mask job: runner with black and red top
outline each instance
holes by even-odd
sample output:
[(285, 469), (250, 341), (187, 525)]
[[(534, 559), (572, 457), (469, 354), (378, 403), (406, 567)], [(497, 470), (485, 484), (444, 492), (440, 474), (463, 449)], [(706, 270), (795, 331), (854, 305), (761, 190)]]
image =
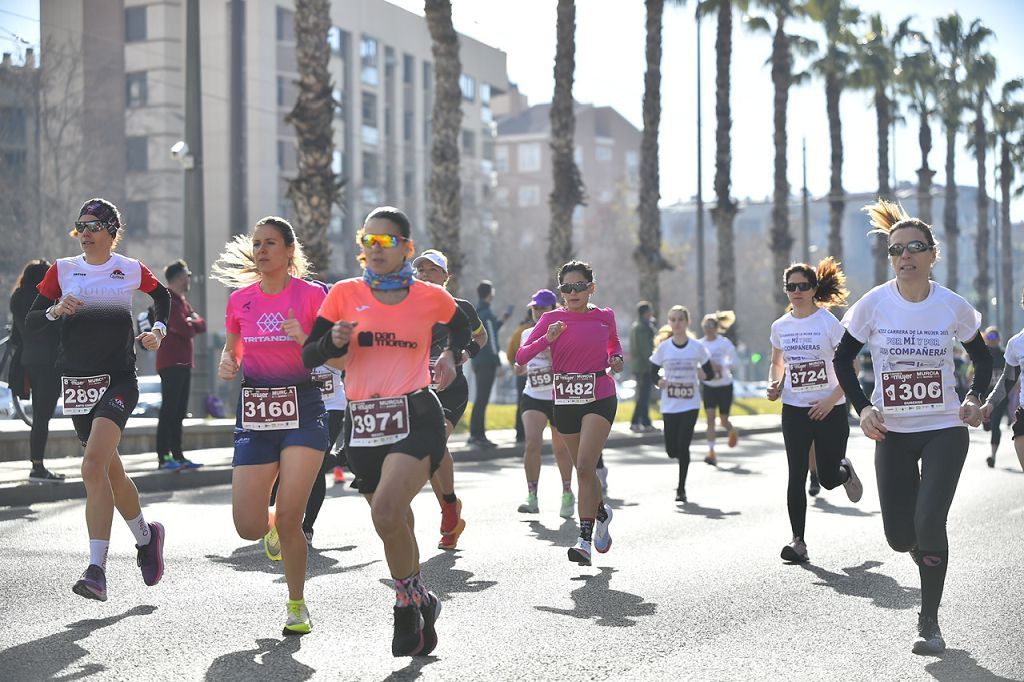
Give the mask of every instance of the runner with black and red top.
[[(395, 207), (380, 207), (371, 212), (358, 234), (364, 276), (336, 282), (322, 305), (301, 356), (307, 367), (315, 367), (334, 357), (342, 360), (346, 374), (346, 393), (349, 400), (344, 433), (347, 460), (358, 482), (358, 489), (369, 502), (374, 526), (381, 540), (395, 591), (393, 656), (427, 656), (437, 645), (436, 621), (442, 606), (437, 596), (423, 585), (411, 501), (440, 466), (446, 446), (446, 429), (443, 408), (430, 386), (435, 382), (442, 393), (455, 378), (455, 360), (470, 343), (469, 319), (443, 287), (416, 280), (409, 260), (415, 253), (408, 216)], [(448, 349), (440, 354), (431, 377), (430, 353), (433, 325), (441, 323), (448, 327)]]
[[(842, 321), (846, 329), (833, 361), (838, 381), (859, 415), (863, 434), (875, 441), (875, 465), (883, 524), (888, 543), (897, 552), (909, 552), (920, 570), (921, 606), (918, 622), (918, 635), (911, 648), (916, 654), (939, 655), (946, 649), (937, 618), (949, 557), (946, 521), (968, 451), (969, 437), (966, 425), (979, 426), (982, 419), (980, 394), (990, 386), (992, 359), (979, 332), (981, 316), (963, 297), (929, 279), (939, 248), (929, 225), (906, 214), (900, 205), (882, 200), (867, 208), (875, 234), (885, 235), (895, 278), (870, 290), (848, 310)], [(958, 343), (966, 349), (975, 367), (973, 383), (962, 404), (957, 396), (953, 357)], [(874, 392), (869, 401), (858, 383), (853, 361), (865, 343), (870, 347), (875, 375)]]
[[(134, 345), (137, 340), (148, 350), (157, 350), (165, 334), (170, 305), (170, 293), (143, 263), (113, 252), (124, 232), (119, 210), (108, 200), (92, 198), (83, 205), (71, 236), (78, 238), (83, 255), (59, 259), (47, 272), (38, 288), (39, 293), (25, 321), (28, 328), (41, 329), (63, 318), (58, 366), (61, 372), (64, 415), (71, 416), (78, 437), (85, 449), (81, 472), (86, 490), (86, 520), (90, 541), (90, 562), (81, 578), (75, 584), (72, 591), (85, 598), (107, 601), (105, 569), (114, 508), (123, 516), (136, 540), (137, 560), (146, 585), (157, 585), (163, 574), (164, 527), (158, 522), (145, 522), (138, 492), (132, 480), (126, 475), (117, 449), (125, 426), (139, 399)], [(156, 320), (152, 330), (135, 336), (132, 295), (137, 289), (152, 297)]]

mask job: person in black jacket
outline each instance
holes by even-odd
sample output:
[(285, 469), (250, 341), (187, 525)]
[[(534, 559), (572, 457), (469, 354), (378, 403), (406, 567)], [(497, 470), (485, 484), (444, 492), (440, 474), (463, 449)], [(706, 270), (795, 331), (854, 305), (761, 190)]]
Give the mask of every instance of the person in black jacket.
[[(15, 286), (10, 301), (10, 309), (13, 321), (11, 342), (19, 346), (21, 350), (12, 362), (20, 362), (31, 388), (32, 410), (33, 420), (30, 441), (30, 456), (32, 467), (29, 480), (39, 482), (62, 482), (66, 476), (54, 473), (45, 468), (43, 461), (48, 437), (49, 422), (54, 413), (60, 393), (60, 375), (56, 367), (59, 338), (59, 325), (53, 325), (36, 332), (25, 329), (25, 319), (37, 294), (36, 286), (42, 281), (51, 264), (45, 259), (34, 259), (26, 264)], [(12, 385), (12, 390), (17, 394), (20, 390)]]

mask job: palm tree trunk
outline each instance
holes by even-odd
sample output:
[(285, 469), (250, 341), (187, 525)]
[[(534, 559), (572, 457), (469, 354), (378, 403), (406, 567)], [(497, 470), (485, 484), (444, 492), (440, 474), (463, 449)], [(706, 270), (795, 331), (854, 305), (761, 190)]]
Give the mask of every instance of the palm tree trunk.
[(733, 227), (737, 206), (730, 196), (731, 180), (731, 151), (730, 134), (731, 130), (730, 89), (731, 36), (732, 26), (732, 0), (720, 0), (718, 7), (716, 49), (716, 169), (714, 184), (717, 202), (711, 213), (715, 224), (718, 241), (718, 273), (719, 309), (735, 309), (736, 299), (736, 281), (734, 235)]
[(1016, 302), (1013, 289), (1012, 226), (1010, 219), (1011, 187), (1014, 175), (1014, 167), (1011, 155), (1011, 146), (1008, 142), (1006, 132), (1000, 136), (1001, 148), (1000, 172), (1001, 220), (1000, 250), (1001, 268), (1001, 289), (999, 297), (1000, 327), (1007, 336), (1013, 328), (1013, 314)]
[(929, 118), (928, 114), (920, 114), (919, 145), (921, 153), (921, 168), (917, 170), (918, 180), (917, 194), (919, 219), (929, 225), (933, 223), (932, 200), (932, 179), (935, 172), (930, 169), (928, 161), (928, 156), (932, 147), (932, 137)]
[(554, 72), (554, 92), (550, 111), (553, 187), (549, 200), (551, 219), (549, 231), (548, 267), (552, 272), (572, 257), (573, 213), (577, 205), (583, 204), (583, 187), (580, 173), (574, 159), (575, 112), (572, 93), (575, 64), (575, 0), (557, 0), (557, 41)]
[[(890, 101), (885, 92), (886, 82), (880, 82), (876, 85), (875, 94), (876, 116), (878, 135), (877, 155), (878, 165), (878, 196), (888, 200), (892, 199), (892, 189), (890, 185), (890, 172), (888, 160), (889, 150), (889, 133), (891, 121)], [(876, 236), (874, 248), (874, 278), (877, 285), (887, 280), (888, 266), (887, 240), (882, 236)]]
[(646, 59), (645, 88), (643, 100), (643, 129), (640, 151), (640, 183), (638, 209), (639, 222), (638, 245), (634, 253), (638, 273), (640, 298), (652, 302), (655, 311), (660, 310), (660, 272), (668, 267), (661, 253), (661, 229), (658, 202), (660, 197), (659, 152), (658, 136), (661, 112), (660, 93), (661, 75), (660, 66), (662, 55), (662, 24), (664, 0), (646, 0)]
[(958, 287), (958, 243), (959, 231), (957, 209), (958, 194), (955, 180), (956, 126), (946, 121), (946, 154), (945, 169), (946, 179), (943, 221), (946, 242), (947, 264), (947, 287), (955, 291)]
[(990, 227), (988, 218), (987, 171), (986, 165), (987, 151), (987, 132), (984, 111), (984, 94), (976, 102), (976, 117), (974, 129), (974, 139), (977, 168), (978, 187), (976, 196), (977, 216), (977, 235), (975, 244), (976, 250), (977, 273), (975, 281), (979, 311), (987, 321), (989, 313), (989, 289), (991, 282), (988, 264), (990, 237)]
[(842, 88), (839, 78), (830, 72), (826, 77), (826, 100), (829, 125), (831, 150), (831, 168), (829, 202), (829, 253), (838, 261), (843, 261), (842, 226), (845, 203), (842, 182), (843, 148), (841, 132), (841, 121), (839, 108)]
[(330, 268), (330, 247), (327, 236), (332, 206), (340, 202), (340, 183), (332, 168), (334, 148), (333, 125), (335, 104), (332, 93), (332, 85), (328, 67), (330, 54), (327, 36), (331, 24), (329, 0), (296, 0), (294, 20), (299, 91), (296, 104), (285, 120), (295, 127), (298, 140), (298, 175), (289, 182), (287, 194), (295, 209), (295, 229), (314, 272), (327, 273)]
[[(785, 32), (785, 13), (776, 11), (776, 29), (773, 41), (772, 64), (772, 78), (774, 86), (774, 126), (773, 139), (775, 148), (774, 167), (774, 186), (772, 216), (771, 249), (773, 253), (774, 275), (780, 278), (790, 263), (791, 251), (794, 241), (790, 231), (789, 216), (789, 203), (790, 188), (787, 175), (787, 111), (789, 90), (792, 80), (792, 58), (788, 36)], [(776, 303), (780, 310), (785, 309), (788, 299), (782, 287), (776, 285), (773, 290)]]
[(429, 183), (428, 227), (434, 246), (444, 252), (448, 259), (449, 272), (457, 284), (461, 271), (463, 259), (460, 244), (460, 228), (461, 214), (460, 141), (462, 117), (462, 97), (459, 82), (461, 71), (458, 36), (453, 27), (451, 0), (425, 0), (425, 15), (432, 42), (432, 52), (435, 68), (435, 95), (433, 99), (432, 122), (431, 173)]

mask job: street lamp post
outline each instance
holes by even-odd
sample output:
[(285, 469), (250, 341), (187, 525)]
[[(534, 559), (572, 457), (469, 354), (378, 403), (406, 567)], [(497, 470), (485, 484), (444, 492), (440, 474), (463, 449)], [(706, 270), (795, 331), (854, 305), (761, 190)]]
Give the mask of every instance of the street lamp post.
[(702, 133), (701, 88), (701, 23), (699, 13), (696, 20), (696, 47), (697, 89), (696, 98), (697, 120), (697, 143), (696, 147), (697, 167), (696, 217), (698, 315), (702, 315), (706, 312), (705, 267), (704, 210), (702, 191)]

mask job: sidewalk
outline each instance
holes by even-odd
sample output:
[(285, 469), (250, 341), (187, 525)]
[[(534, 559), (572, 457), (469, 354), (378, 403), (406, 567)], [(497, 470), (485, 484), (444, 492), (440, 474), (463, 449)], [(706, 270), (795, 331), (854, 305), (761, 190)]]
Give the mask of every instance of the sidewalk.
[[(181, 472), (157, 471), (155, 453), (121, 455), (124, 467), (142, 493), (187, 489), (231, 483), (232, 447), (187, 450), (186, 455), (194, 461), (205, 465), (201, 469)], [(66, 474), (67, 480), (63, 483), (32, 483), (28, 481), (29, 465), (27, 458), (17, 461), (0, 461), (0, 506), (24, 506), (44, 502), (85, 498), (85, 489), (80, 474), (81, 456), (47, 458), (46, 464), (53, 472)], [(466, 434), (453, 435), (449, 446), (456, 462), (484, 461), (521, 456), (522, 445), (515, 442), (515, 431), (510, 429), (489, 432), (488, 437), (498, 445), (494, 448), (486, 449), (466, 447)], [(614, 425), (608, 440), (608, 448), (625, 448), (632, 444), (662, 444), (662, 432), (637, 434), (630, 432), (628, 423), (621, 422)], [(781, 431), (780, 417), (776, 415), (739, 415), (731, 417), (743, 436)], [(702, 430), (699, 424), (694, 442), (702, 443)], [(546, 444), (545, 455), (550, 451)]]

